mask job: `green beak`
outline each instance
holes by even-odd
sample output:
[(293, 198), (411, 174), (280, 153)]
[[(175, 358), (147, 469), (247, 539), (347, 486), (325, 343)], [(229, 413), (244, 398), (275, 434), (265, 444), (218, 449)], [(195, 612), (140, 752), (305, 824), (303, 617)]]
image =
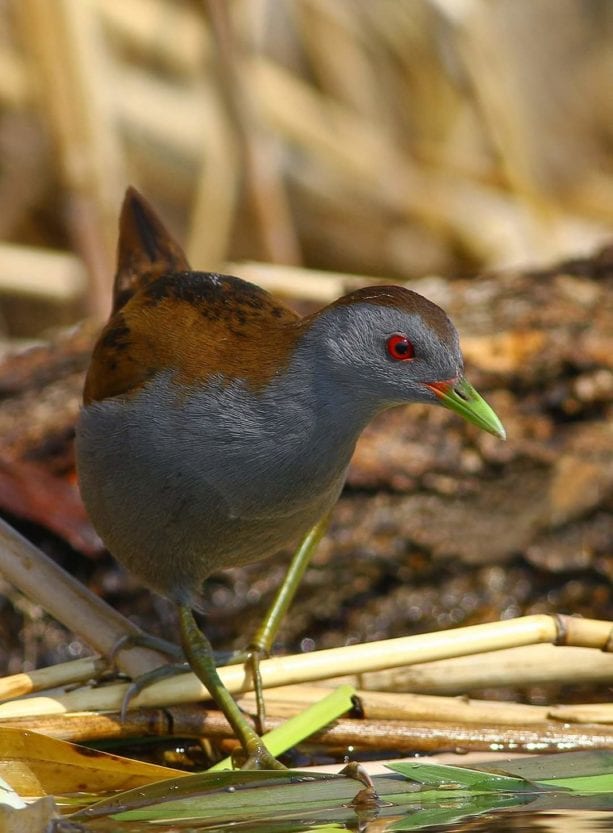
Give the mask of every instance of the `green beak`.
[(459, 414), (470, 422), (501, 439), (506, 439), (506, 432), (496, 413), (463, 376), (456, 381), (445, 381), (426, 385), (436, 394), (441, 405)]

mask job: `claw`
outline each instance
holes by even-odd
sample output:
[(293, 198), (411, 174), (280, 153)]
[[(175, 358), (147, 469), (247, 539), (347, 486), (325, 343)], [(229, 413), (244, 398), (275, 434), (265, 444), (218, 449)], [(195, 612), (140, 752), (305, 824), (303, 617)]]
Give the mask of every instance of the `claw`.
[(183, 673), (187, 673), (191, 670), (187, 663), (171, 663), (154, 669), (136, 678), (128, 687), (122, 701), (120, 712), (121, 723), (125, 722), (129, 706), (134, 697), (150, 685), (163, 679)]

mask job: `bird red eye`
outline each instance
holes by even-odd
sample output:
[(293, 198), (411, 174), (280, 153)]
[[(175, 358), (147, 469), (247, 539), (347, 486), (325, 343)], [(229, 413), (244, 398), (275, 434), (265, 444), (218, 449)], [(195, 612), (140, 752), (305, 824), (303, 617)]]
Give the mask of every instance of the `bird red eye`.
[(391, 358), (395, 360), (402, 361), (411, 360), (414, 356), (414, 347), (410, 340), (405, 335), (397, 333), (390, 336), (387, 341), (387, 351)]

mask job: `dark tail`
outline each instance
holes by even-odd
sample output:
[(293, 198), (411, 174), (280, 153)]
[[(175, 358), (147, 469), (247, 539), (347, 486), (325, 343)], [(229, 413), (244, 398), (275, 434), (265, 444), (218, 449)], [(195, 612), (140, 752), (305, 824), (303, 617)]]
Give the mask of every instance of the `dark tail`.
[(165, 227), (151, 206), (134, 187), (129, 187), (124, 198), (119, 222), (118, 263), (113, 292), (113, 314), (123, 307), (133, 294), (163, 275), (186, 271), (190, 269), (185, 253)]

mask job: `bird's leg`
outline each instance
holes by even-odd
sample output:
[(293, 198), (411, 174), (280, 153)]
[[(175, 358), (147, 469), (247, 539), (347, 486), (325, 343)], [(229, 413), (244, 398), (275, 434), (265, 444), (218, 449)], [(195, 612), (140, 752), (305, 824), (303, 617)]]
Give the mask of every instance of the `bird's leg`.
[(243, 748), (246, 758), (243, 768), (258, 769), (284, 769), (283, 765), (278, 762), (266, 748), (262, 740), (249, 724), (219, 676), (215, 663), (211, 646), (207, 638), (197, 625), (189, 605), (179, 603), (178, 610), (182, 644), (191, 668), (205, 686), (227, 719)]
[(280, 626), (295, 595), (302, 578), (318, 544), (329, 526), (330, 514), (327, 514), (314, 525), (303, 539), (294, 554), (287, 572), (260, 626), (249, 643), (248, 649), (247, 664), (251, 672), (256, 700), (258, 730), (262, 733), (265, 717), (265, 707), (262, 682), (259, 665), (261, 660), (269, 655)]
[(118, 639), (113, 646), (109, 654), (109, 661), (115, 665), (117, 655), (123, 650), (138, 647), (148, 648), (165, 654), (174, 660), (168, 664), (160, 666), (144, 673), (132, 680), (123, 698), (120, 710), (120, 720), (125, 722), (130, 703), (142, 690), (159, 681), (186, 672), (190, 670), (181, 647), (168, 641), (144, 632), (131, 634), (126, 634)]

